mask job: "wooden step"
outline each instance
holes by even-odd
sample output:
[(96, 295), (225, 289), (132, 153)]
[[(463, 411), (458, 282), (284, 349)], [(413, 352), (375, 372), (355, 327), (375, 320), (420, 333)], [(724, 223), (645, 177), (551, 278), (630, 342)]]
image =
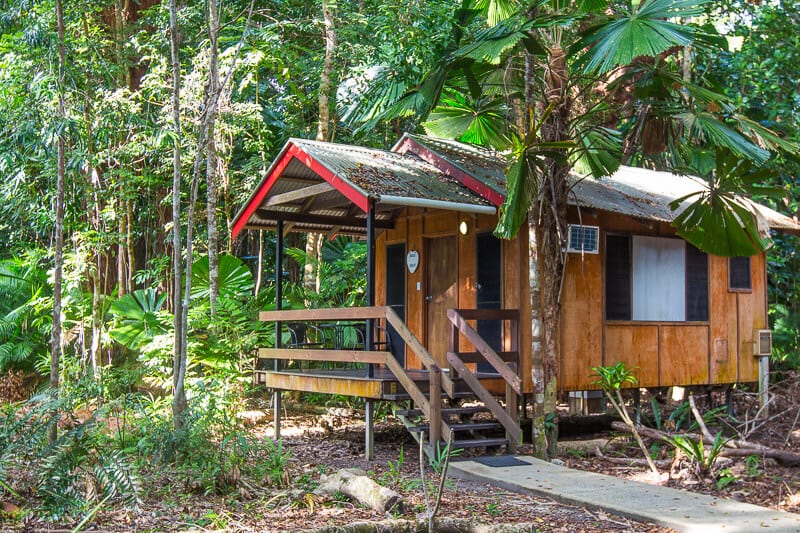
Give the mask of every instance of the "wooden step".
[(478, 423), (470, 423), (452, 424), (448, 424), (448, 427), (453, 431), (475, 431), (497, 429), (502, 428), (501, 424), (494, 422), (480, 422)]
[[(400, 392), (392, 394), (383, 394), (382, 399), (390, 401), (402, 401), (409, 400), (412, 398), (406, 393), (398, 393)], [(475, 394), (471, 391), (458, 391), (453, 397), (461, 399), (471, 398), (475, 398)]]
[(484, 447), (499, 446), (507, 445), (507, 440), (504, 438), (488, 438), (484, 439), (476, 439), (454, 440), (452, 444), (451, 449)]
[[(469, 415), (480, 413), (489, 412), (487, 408), (483, 406), (477, 406), (473, 407), (465, 407), (443, 408), (441, 410), (442, 416)], [(399, 416), (423, 416), (421, 409), (399, 409), (394, 412)]]
[[(486, 362), (485, 357), (479, 352), (457, 352), (456, 355), (465, 363), (479, 363)], [(517, 362), (519, 358), (519, 353), (515, 351), (503, 352), (505, 351), (495, 352), (505, 363)]]

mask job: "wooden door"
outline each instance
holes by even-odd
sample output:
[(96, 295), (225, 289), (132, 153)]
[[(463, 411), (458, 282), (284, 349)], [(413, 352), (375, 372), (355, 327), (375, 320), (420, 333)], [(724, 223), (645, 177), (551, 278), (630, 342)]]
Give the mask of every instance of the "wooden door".
[(446, 367), (446, 353), (449, 347), (450, 326), (446, 313), (448, 309), (457, 307), (458, 297), (457, 278), (458, 274), (457, 253), (457, 243), (455, 236), (427, 239), (427, 262), (426, 327), (427, 350), (442, 367)]

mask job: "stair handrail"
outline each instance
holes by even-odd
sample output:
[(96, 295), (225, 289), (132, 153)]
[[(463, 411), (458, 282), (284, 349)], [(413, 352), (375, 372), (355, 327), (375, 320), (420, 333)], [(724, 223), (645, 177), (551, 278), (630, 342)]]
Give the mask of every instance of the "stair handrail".
[[(460, 333), (464, 335), (475, 348), (512, 388), (518, 394), (522, 394), (522, 383), (520, 378), (516, 371), (510, 367), (467, 321), (463, 315), (470, 315), (469, 310), (451, 309), (447, 309), (447, 317)], [(453, 346), (451, 346), (451, 351), (457, 354), (459, 351)], [(451, 342), (457, 342), (457, 339), (451, 339)], [(498, 311), (514, 311), (512, 310), (495, 310)], [(502, 316), (499, 312), (497, 316)], [(472, 316), (478, 316), (476, 313)], [(511, 321), (515, 318), (509, 318)]]
[[(522, 394), (522, 382), (516, 371), (509, 367), (468, 322), (464, 315), (472, 319), (486, 319), (511, 320), (513, 336), (518, 333), (518, 310), (470, 310), (448, 309), (447, 315), (454, 331), (450, 339), (450, 349), (447, 353), (447, 360), (459, 376), (482, 401), (506, 431), (509, 451), (514, 451), (521, 439), (521, 429), (517, 418), (518, 395)], [(477, 376), (470, 370), (459, 356), (458, 343), (458, 332), (464, 335), (480, 354), (495, 368), (506, 383), (506, 405), (505, 409), (481, 383)], [(518, 345), (518, 339), (512, 339), (515, 349)]]
[[(417, 357), (425, 368), (430, 372), (433, 366), (438, 367), (438, 363), (430, 354), (401, 318), (389, 307), (385, 307), (385, 312), (384, 316), (388, 324), (392, 326), (405, 343)], [(455, 394), (455, 386), (450, 376), (446, 373), (442, 373), (442, 388), (451, 399)]]

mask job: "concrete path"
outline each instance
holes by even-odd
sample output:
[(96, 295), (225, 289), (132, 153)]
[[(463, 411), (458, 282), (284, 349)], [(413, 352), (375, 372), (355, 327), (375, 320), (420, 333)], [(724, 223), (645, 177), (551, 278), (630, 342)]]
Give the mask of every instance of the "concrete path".
[(744, 503), (598, 474), (570, 469), (526, 456), (499, 456), (450, 462), (450, 476), (491, 484), (511, 491), (549, 497), (562, 502), (597, 509), (601, 509), (634, 519), (664, 526), (683, 532), (731, 532), (750, 533), (763, 531), (776, 532), (800, 532), (800, 514), (787, 513)]

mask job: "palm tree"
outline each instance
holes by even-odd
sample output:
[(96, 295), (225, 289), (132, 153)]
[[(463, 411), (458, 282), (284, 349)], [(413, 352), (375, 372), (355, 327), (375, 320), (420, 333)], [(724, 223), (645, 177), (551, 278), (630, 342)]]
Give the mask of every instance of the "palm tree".
[[(732, 112), (722, 96), (691, 78), (691, 60), (697, 52), (719, 43), (719, 39), (689, 22), (703, 13), (703, 0), (646, 0), (640, 4), (602, 0), (544, 0), (523, 7), (510, 0), (464, 1), (456, 14), (452, 44), (422, 82), (395, 98), (397, 79), (377, 79), (368, 93), (344, 115), (352, 122), (370, 123), (394, 116), (413, 116), (429, 134), (512, 150), (507, 169), (507, 196), (495, 234), (512, 239), (526, 222), (531, 240), (531, 307), (541, 330), (541, 343), (533, 343), (534, 414), (533, 437), (537, 454), (544, 457), (557, 441), (557, 424), (546, 424), (555, 412), (561, 282), (564, 272), (567, 202), (573, 170), (596, 178), (615, 172), (623, 158), (645, 165), (695, 172), (709, 145), (720, 147), (720, 159), (750, 160), (758, 164), (770, 157), (769, 149), (794, 149), (772, 132)], [(715, 236), (724, 235), (727, 255), (753, 255), (769, 244), (758, 230), (754, 213), (732, 199), (749, 168), (728, 162), (720, 165), (708, 188), (680, 220), (682, 236), (703, 250), (712, 251), (708, 232), (690, 230), (696, 224), (715, 226)], [(477, 11), (485, 15), (487, 24), (475, 32), (473, 41), (463, 44), (464, 31)], [(743, 224), (719, 224), (733, 215)], [(556, 428), (548, 437), (544, 428)]]

